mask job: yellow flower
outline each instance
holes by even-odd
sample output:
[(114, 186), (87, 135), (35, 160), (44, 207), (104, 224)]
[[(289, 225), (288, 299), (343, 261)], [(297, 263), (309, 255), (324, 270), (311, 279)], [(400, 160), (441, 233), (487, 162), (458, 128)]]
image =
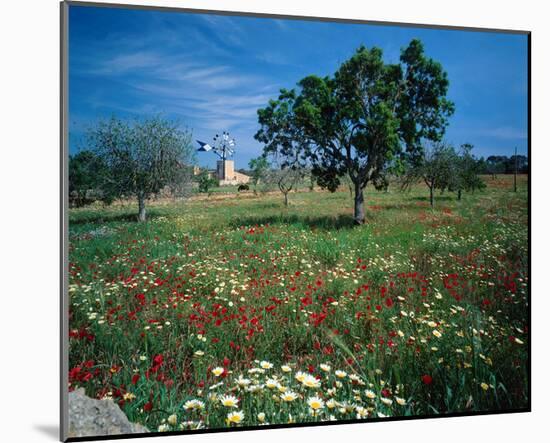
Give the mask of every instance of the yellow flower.
[(273, 366), (273, 364), (267, 361), (261, 361), (260, 363), (260, 367), (263, 369), (271, 369)]
[(303, 382), (307, 374), (303, 373), (302, 371), (298, 371), (295, 375), (295, 379), (299, 382)]
[(432, 333), (435, 337), (440, 338), (441, 338), (442, 334), (437, 330), (433, 330)]
[(128, 392), (123, 395), (123, 399), (126, 401), (131, 401), (136, 398), (135, 394)]
[(321, 364), (319, 368), (325, 372), (330, 372), (331, 370), (331, 369), (330, 365), (326, 364)]
[(287, 365), (283, 365), (282, 367), (281, 365), (281, 370), (286, 373), (290, 372), (292, 371), (291, 367)]
[(168, 417), (167, 421), (171, 426), (175, 426), (177, 423), (177, 415), (175, 414), (173, 414)]
[(231, 395), (225, 395), (220, 397), (220, 402), (223, 406), (228, 407), (237, 407), (237, 405), (239, 401), (235, 396)]
[(286, 402), (291, 402), (295, 400), (298, 397), (297, 394), (291, 391), (287, 391), (280, 395), (280, 397), (281, 399)]
[(311, 409), (315, 411), (324, 408), (324, 401), (317, 396), (313, 396), (315, 397), (310, 397), (307, 401), (308, 404)]
[(489, 385), (483, 382), (480, 385), (483, 390), (486, 391), (489, 389)]
[(218, 377), (219, 376), (224, 372), (224, 368), (220, 367), (213, 368), (211, 372), (215, 375), (214, 376)]
[(395, 397), (396, 401), (399, 405), (404, 406), (406, 404), (406, 400), (402, 398), (398, 397)]
[(244, 419), (244, 415), (243, 411), (239, 411), (235, 412), (232, 412), (228, 414), (227, 415), (226, 421), (228, 425), (241, 423)]
[(317, 388), (321, 385), (320, 381), (313, 376), (308, 374), (303, 378), (302, 383), (305, 386), (309, 388)]
[(204, 402), (194, 399), (193, 400), (189, 400), (184, 403), (183, 408), (186, 410), (201, 410), (205, 408)]
[(334, 399), (331, 399), (326, 402), (326, 404), (327, 408), (332, 409), (339, 405), (338, 404)]
[(367, 398), (372, 399), (376, 398), (376, 394), (371, 390), (365, 390), (365, 394)]
[(257, 416), (258, 420), (260, 423), (264, 423), (265, 419), (265, 413), (261, 412), (262, 413), (258, 413)]
[(348, 374), (344, 371), (340, 370), (336, 370), (335, 373), (335, 375), (339, 378), (345, 378), (347, 375)]

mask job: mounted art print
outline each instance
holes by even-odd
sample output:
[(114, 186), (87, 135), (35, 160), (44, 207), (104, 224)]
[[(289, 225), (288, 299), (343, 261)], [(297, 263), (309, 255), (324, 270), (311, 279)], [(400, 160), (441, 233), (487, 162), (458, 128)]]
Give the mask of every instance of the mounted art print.
[(530, 411), (530, 32), (156, 7), (65, 2), (61, 3), (62, 109), (61, 412), (62, 441), (351, 423)]

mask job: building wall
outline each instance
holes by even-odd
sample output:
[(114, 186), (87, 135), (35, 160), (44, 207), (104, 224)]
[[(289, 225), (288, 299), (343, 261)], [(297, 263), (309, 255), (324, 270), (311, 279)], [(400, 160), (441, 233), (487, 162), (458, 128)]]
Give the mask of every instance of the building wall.
[(235, 171), (234, 166), (234, 160), (225, 160), (225, 162), (221, 160), (217, 160), (217, 176), (220, 182), (221, 187), (222, 186), (226, 185), (243, 184), (250, 182), (250, 177), (244, 174)]

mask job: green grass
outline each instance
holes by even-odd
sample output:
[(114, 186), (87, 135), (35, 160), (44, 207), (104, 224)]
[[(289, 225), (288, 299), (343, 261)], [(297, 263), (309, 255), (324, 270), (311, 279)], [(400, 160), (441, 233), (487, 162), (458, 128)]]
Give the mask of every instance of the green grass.
[[(453, 194), (437, 195), (435, 209), (428, 206), (426, 189), (420, 186), (402, 194), (392, 185), (387, 193), (366, 189), (366, 225), (354, 227), (350, 192), (291, 192), (289, 208), (283, 206), (282, 194), (251, 195), (233, 194), (222, 197), (151, 203), (148, 223), (136, 224), (134, 204), (70, 210), (70, 388), (84, 387), (88, 396), (115, 398), (130, 418), (156, 430), (235, 426), (226, 421), (229, 411), (243, 411), (245, 426), (264, 422), (278, 423), (526, 408), (528, 401), (527, 359), (528, 275), (527, 227), (528, 219), (526, 177), (521, 177), (518, 193), (511, 192), (511, 177), (498, 176), (483, 192), (465, 195), (458, 202)], [(294, 376), (300, 371), (318, 377), (318, 387), (308, 387)], [(237, 409), (221, 405), (220, 395), (234, 395), (239, 401)], [(314, 414), (307, 400), (314, 395), (325, 402)], [(285, 403), (280, 396), (285, 389), (297, 394), (295, 401)], [(184, 408), (189, 400), (202, 400), (205, 409)], [(267, 361), (274, 367), (261, 371), (260, 361)], [(211, 372), (216, 367), (225, 368), (221, 376)], [(239, 377), (250, 380), (247, 386), (238, 383)], [(345, 371), (347, 375), (339, 379), (335, 370)], [(331, 366), (329, 373), (321, 369), (321, 363)], [(289, 365), (292, 372), (284, 372), (281, 365)]]

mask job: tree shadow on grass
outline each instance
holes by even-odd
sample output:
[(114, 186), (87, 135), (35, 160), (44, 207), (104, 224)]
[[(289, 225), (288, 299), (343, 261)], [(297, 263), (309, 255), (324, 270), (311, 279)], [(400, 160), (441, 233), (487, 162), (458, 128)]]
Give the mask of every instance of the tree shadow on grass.
[[(133, 222), (138, 223), (138, 219), (137, 212), (133, 211), (123, 212), (116, 212), (110, 213), (94, 212), (90, 211), (90, 213), (73, 215), (74, 216), (69, 215), (69, 225), (99, 224), (122, 222)], [(147, 211), (147, 221), (151, 221), (165, 214), (158, 211), (152, 210)]]
[(332, 216), (299, 216), (295, 214), (281, 214), (279, 215), (253, 216), (246, 216), (232, 219), (228, 224), (234, 228), (238, 228), (242, 226), (267, 225), (274, 225), (287, 224), (307, 227), (311, 229), (328, 230), (350, 229), (356, 226), (352, 215), (343, 214)]

